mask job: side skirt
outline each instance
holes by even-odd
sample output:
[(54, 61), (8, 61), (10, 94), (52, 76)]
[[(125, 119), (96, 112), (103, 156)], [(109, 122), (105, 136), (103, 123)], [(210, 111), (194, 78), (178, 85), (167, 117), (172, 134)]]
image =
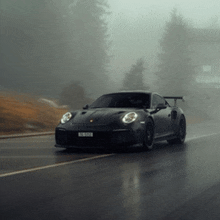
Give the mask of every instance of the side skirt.
[(166, 135), (157, 137), (156, 136), (154, 140), (157, 141), (170, 140), (176, 138), (176, 135), (172, 134), (170, 135)]

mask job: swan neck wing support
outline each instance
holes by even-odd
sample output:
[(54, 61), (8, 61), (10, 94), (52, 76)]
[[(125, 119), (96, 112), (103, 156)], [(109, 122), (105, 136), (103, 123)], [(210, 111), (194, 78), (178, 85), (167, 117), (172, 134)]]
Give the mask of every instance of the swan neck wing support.
[(183, 101), (184, 103), (185, 100), (183, 96), (164, 96), (165, 99), (173, 99), (174, 101), (174, 106), (177, 106), (177, 100), (179, 99)]

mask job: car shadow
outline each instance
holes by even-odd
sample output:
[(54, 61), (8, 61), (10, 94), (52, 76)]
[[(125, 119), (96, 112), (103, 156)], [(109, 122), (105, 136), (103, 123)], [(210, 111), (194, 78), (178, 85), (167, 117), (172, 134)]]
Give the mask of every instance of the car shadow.
[(157, 142), (154, 144), (154, 148), (152, 150), (148, 150), (142, 147), (132, 147), (134, 146), (118, 147), (117, 149), (117, 146), (113, 148), (108, 147), (104, 148), (73, 148), (57, 150), (55, 153), (57, 155), (62, 155), (81, 154), (113, 154), (111, 153), (120, 154), (133, 153), (152, 152), (157, 152), (161, 151), (174, 152), (184, 151), (186, 149), (187, 145), (186, 143), (182, 144), (169, 144), (165, 141), (160, 141), (162, 142)]
[(57, 155), (64, 155), (79, 154), (97, 154), (112, 153), (110, 150), (106, 149), (90, 148), (67, 148), (69, 149), (64, 149), (58, 150), (54, 153)]

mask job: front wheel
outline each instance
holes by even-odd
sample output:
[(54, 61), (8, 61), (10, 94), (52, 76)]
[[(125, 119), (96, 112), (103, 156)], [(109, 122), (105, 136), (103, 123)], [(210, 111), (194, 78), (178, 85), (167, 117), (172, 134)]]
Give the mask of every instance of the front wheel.
[(153, 122), (148, 122), (146, 126), (145, 135), (144, 133), (145, 137), (144, 135), (143, 147), (148, 150), (152, 150), (153, 149), (154, 139), (154, 129)]
[(179, 125), (178, 129), (177, 136), (175, 139), (167, 140), (168, 143), (173, 144), (183, 144), (185, 140), (186, 134), (186, 121), (184, 116), (182, 115), (180, 119)]

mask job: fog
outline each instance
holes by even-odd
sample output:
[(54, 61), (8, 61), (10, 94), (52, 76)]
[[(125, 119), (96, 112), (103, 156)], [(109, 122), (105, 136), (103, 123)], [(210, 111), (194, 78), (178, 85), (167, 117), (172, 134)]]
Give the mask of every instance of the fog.
[[(159, 42), (163, 35), (166, 24), (170, 18), (171, 11), (175, 8), (192, 29), (210, 29), (219, 30), (220, 26), (219, 12), (220, 8), (220, 1), (192, 0), (146, 0), (108, 0), (109, 7), (106, 11), (111, 12), (102, 17), (106, 23), (106, 46), (100, 33), (105, 36), (105, 32), (94, 32), (95, 23), (86, 23), (90, 19), (87, 13), (77, 21), (77, 16), (83, 16), (83, 6), (78, 7), (80, 1), (72, 0), (59, 1), (55, 0), (43, 0), (35, 1), (22, 0), (18, 1), (6, 0), (0, 0), (1, 18), (1, 39), (0, 66), (1, 70), (0, 77), (0, 87), (1, 91), (10, 90), (27, 93), (33, 93), (43, 97), (59, 98), (62, 90), (73, 82), (83, 87), (88, 98), (95, 98), (103, 93), (121, 90), (125, 74), (138, 59), (142, 58), (145, 62), (144, 82), (152, 89), (157, 89), (157, 78), (156, 73), (158, 65), (158, 54), (161, 50)], [(220, 80), (220, 73), (218, 69), (213, 76), (208, 60), (207, 62), (198, 64), (203, 68), (203, 72), (210, 73), (197, 75), (195, 88), (205, 88), (216, 89)], [(220, 60), (219, 43), (219, 38), (213, 47), (207, 47), (210, 53), (214, 50), (213, 60)], [(101, 51), (100, 46), (107, 49)], [(88, 4), (95, 1), (88, 0)]]
[(177, 8), (178, 12), (185, 18), (192, 27), (197, 28), (208, 28), (214, 26), (220, 28), (220, 22), (219, 14), (220, 6), (220, 2), (216, 0), (212, 1), (201, 0), (164, 0), (166, 1), (158, 0), (139, 0), (135, 1), (131, 0), (123, 0), (119, 1), (115, 0), (108, 0), (112, 12), (108, 19), (109, 25), (109, 32), (111, 37), (112, 43), (111, 53), (114, 55), (111, 61), (111, 75), (117, 82), (121, 80), (123, 76), (122, 73), (128, 70), (130, 64), (135, 62), (136, 59), (140, 57), (144, 57), (148, 64), (152, 74), (147, 76), (147, 80), (154, 80), (155, 78), (154, 74), (153, 74), (157, 60), (157, 55), (159, 48), (159, 44), (158, 42), (162, 36), (164, 30), (165, 24), (169, 19), (170, 13), (173, 8)]

